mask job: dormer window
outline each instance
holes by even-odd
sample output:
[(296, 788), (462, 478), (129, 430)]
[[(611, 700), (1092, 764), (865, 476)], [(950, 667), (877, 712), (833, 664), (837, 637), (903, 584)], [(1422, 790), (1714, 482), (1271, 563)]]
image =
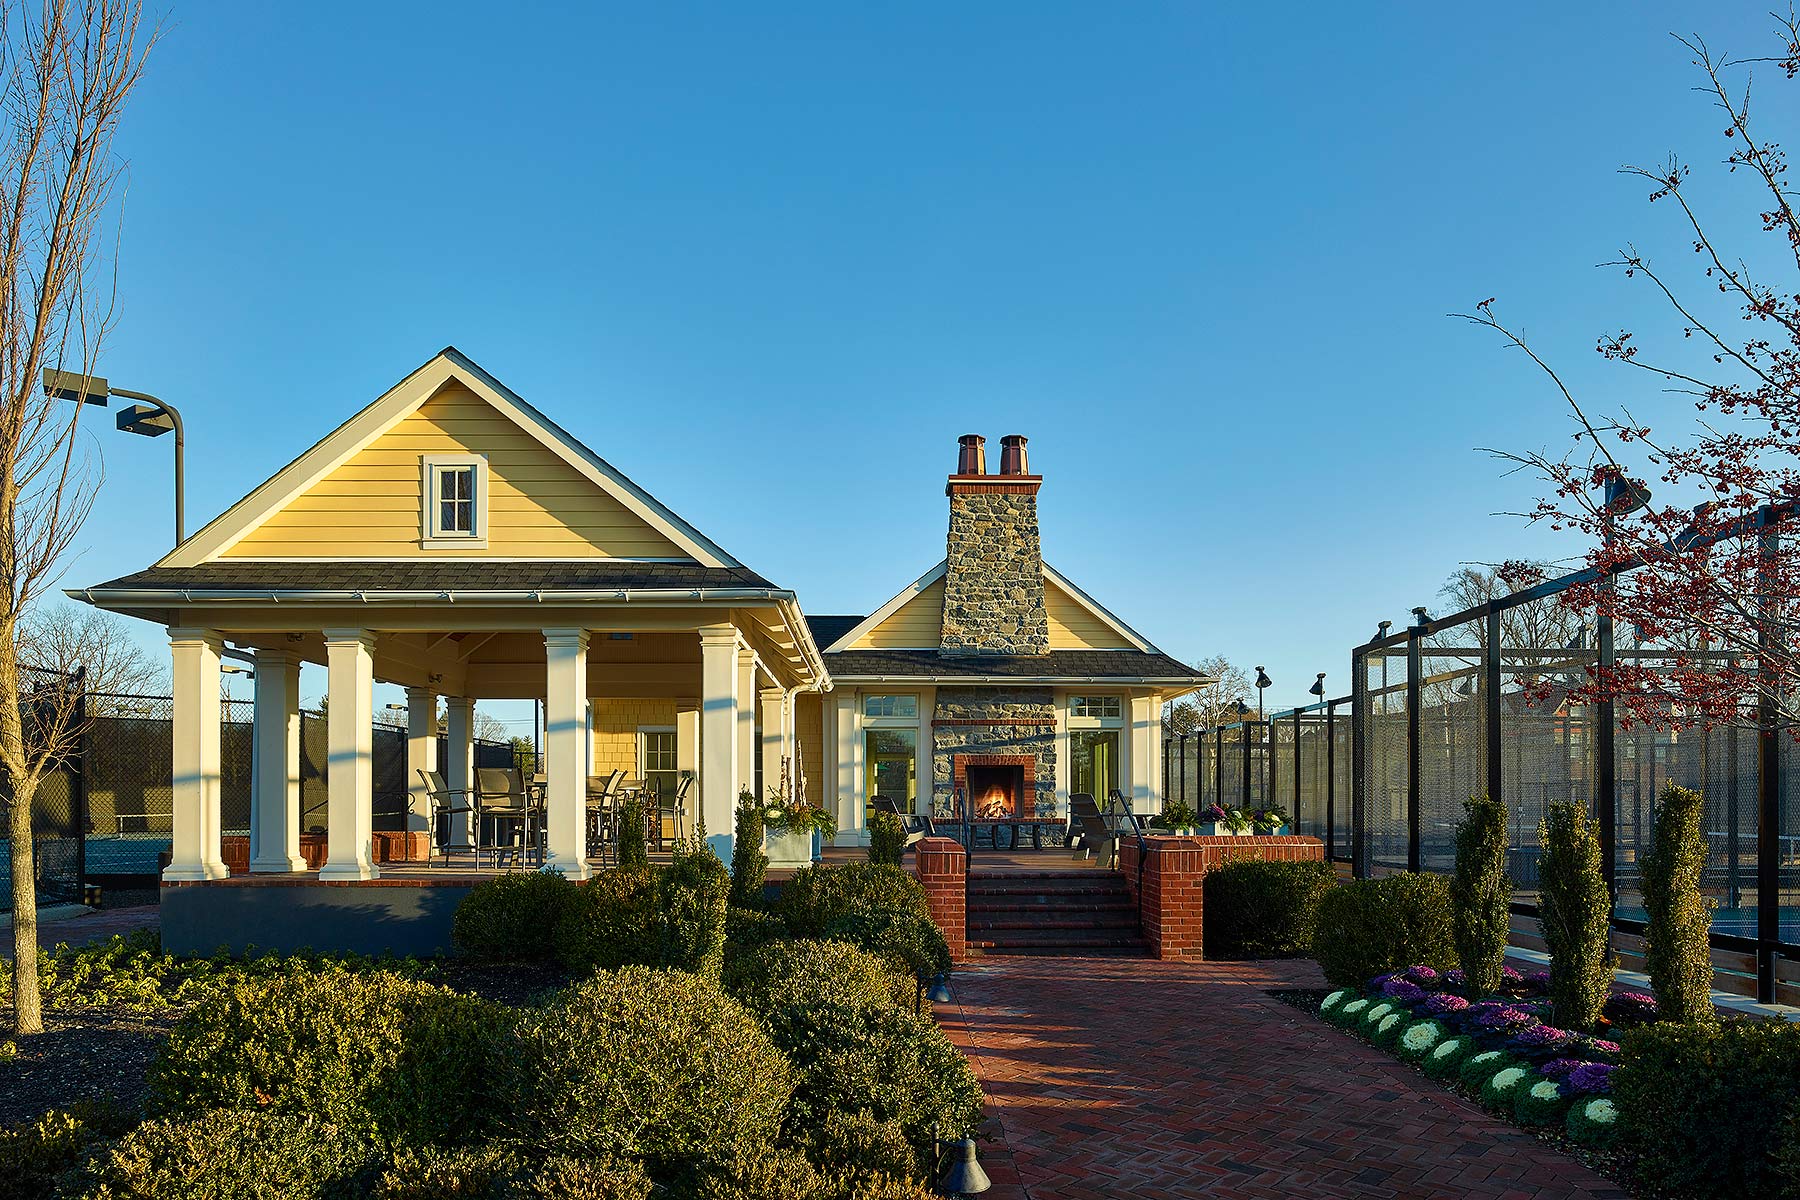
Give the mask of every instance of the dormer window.
[(429, 455), (422, 458), (422, 545), (429, 547), (484, 548), (487, 534), (487, 462), (481, 455)]

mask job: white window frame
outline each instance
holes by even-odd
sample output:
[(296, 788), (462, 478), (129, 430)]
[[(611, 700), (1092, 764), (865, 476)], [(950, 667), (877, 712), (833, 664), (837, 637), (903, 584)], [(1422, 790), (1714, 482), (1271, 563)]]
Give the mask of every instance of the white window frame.
[(678, 785), (681, 777), (679, 733), (677, 727), (672, 725), (667, 726), (658, 725), (654, 726), (638, 726), (636, 732), (636, 754), (637, 778), (641, 781), (646, 780), (650, 771), (647, 760), (648, 744), (648, 734), (666, 734), (675, 739), (675, 766), (670, 769), (656, 768), (660, 772), (673, 775)]
[[(1101, 693), (1084, 692), (1070, 694), (1066, 697), (1067, 729), (1118, 729), (1124, 727), (1127, 706), (1123, 697), (1113, 693)], [(1119, 715), (1106, 717), (1082, 715), (1076, 712), (1076, 701), (1107, 699), (1118, 701)]]
[[(434, 454), (421, 456), (421, 547), (432, 549), (486, 549), (488, 544), (489, 472), (486, 456), (475, 454)], [(473, 529), (468, 532), (445, 532), (440, 529), (437, 480), (440, 470), (446, 469), (471, 468), (473, 472)]]
[[(915, 693), (903, 692), (870, 692), (863, 694), (859, 703), (859, 709), (865, 724), (890, 727), (903, 726), (916, 726), (919, 722), (919, 698)], [(872, 715), (867, 711), (870, 700), (894, 700), (911, 699), (914, 704), (914, 713), (902, 715)]]

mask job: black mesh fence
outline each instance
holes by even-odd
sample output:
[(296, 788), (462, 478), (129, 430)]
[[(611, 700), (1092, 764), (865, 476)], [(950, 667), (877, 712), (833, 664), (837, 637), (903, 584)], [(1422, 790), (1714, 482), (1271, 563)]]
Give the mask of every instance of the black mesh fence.
[[(32, 874), (40, 897), (49, 903), (79, 899), (82, 889), (84, 844), (80, 832), (85, 822), (86, 799), (83, 793), (80, 730), (84, 717), (84, 689), (82, 675), (21, 666), (19, 699), (24, 748), (36, 782), (24, 785), (30, 792)], [(12, 857), (11, 820), (21, 789), (10, 773), (0, 768), (0, 865), (10, 880)], [(11, 908), (11, 885), (0, 891), (0, 911)]]

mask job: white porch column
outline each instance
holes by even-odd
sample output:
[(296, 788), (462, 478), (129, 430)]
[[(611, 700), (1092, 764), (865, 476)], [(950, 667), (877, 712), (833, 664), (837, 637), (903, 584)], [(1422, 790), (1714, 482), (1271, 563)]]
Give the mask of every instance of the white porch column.
[(862, 767), (863, 748), (860, 726), (860, 695), (853, 689), (836, 693), (836, 812), (838, 831), (835, 843), (840, 846), (855, 846), (864, 844), (865, 821)]
[(731, 861), (740, 766), (739, 705), (738, 692), (739, 670), (738, 640), (735, 628), (729, 625), (703, 627), (700, 631), (702, 662), (702, 693), (700, 721), (700, 813), (707, 831), (707, 843), (727, 864)]
[(1130, 799), (1134, 813), (1143, 816), (1151, 813), (1155, 802), (1153, 788), (1153, 764), (1160, 758), (1160, 747), (1151, 743), (1153, 715), (1157, 708), (1151, 696), (1134, 694), (1129, 697), (1129, 756), (1125, 764), (1128, 782), (1122, 782), (1121, 789)]
[(300, 745), (299, 662), (293, 655), (277, 650), (257, 650), (255, 657), (249, 869), (252, 873), (281, 873), (305, 871), (305, 862), (299, 850), (300, 796)]
[(785, 704), (787, 692), (778, 688), (765, 688), (758, 691), (757, 700), (760, 711), (760, 747), (765, 793), (781, 787), (783, 759), (788, 753), (787, 746)]
[(328, 673), (327, 740), (328, 857), (318, 877), (323, 881), (368, 880), (380, 876), (372, 860), (372, 793), (373, 775), (372, 738), (373, 632), (360, 629), (330, 629), (325, 631)]
[(165, 881), (193, 881), (226, 878), (229, 873), (221, 856), (220, 779), (220, 634), (208, 629), (171, 628), (173, 714), (172, 799), (172, 860), (161, 876)]
[(696, 701), (680, 701), (677, 706), (676, 723), (676, 763), (678, 774), (685, 772), (696, 778), (695, 788), (699, 788), (700, 748), (700, 709)]
[(407, 746), (406, 761), (408, 796), (407, 831), (412, 832), (426, 832), (428, 847), (436, 843), (432, 806), (425, 780), (421, 773), (436, 771), (436, 712), (438, 697), (435, 689), (428, 687), (408, 687), (406, 691), (407, 725)]
[(740, 645), (737, 658), (736, 694), (737, 708), (737, 759), (739, 766), (741, 788), (754, 788), (758, 760), (756, 727), (757, 665), (754, 652), (747, 647)]
[(586, 777), (588, 693), (587, 680), (588, 632), (582, 629), (559, 628), (543, 630), (546, 648), (545, 765), (547, 780), (546, 817), (547, 829), (544, 870), (557, 871), (573, 881), (590, 878), (586, 853)]
[[(446, 698), (446, 783), (456, 807), (471, 808), (469, 801), (475, 780), (473, 764), (473, 698), (453, 696)], [(447, 842), (448, 848), (465, 852), (473, 846), (475, 833), (473, 812), (452, 814)]]

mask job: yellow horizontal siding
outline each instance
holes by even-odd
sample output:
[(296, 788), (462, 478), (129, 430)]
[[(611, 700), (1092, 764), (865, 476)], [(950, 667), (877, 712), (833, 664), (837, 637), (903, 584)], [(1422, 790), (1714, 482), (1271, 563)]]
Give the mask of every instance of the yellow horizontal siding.
[(1049, 644), (1051, 649), (1136, 649), (1130, 642), (1082, 606), (1073, 597), (1046, 579), (1046, 604), (1048, 623)]
[(467, 389), (452, 385), (269, 518), (225, 552), (225, 557), (334, 557), (431, 558), (457, 552), (421, 547), (421, 455), (483, 453), (489, 462), (488, 548), (467, 552), (495, 557), (552, 557), (686, 558), (683, 550)]
[(800, 693), (795, 698), (795, 735), (798, 742), (800, 764), (806, 780), (807, 798), (815, 804), (829, 804), (833, 791), (825, 777), (822, 743), (822, 699), (817, 693)]
[(593, 742), (594, 762), (591, 774), (602, 775), (619, 769), (634, 779), (639, 773), (637, 732), (643, 727), (670, 728), (676, 725), (676, 703), (670, 699), (608, 699), (593, 701)]
[(942, 578), (921, 592), (853, 644), (853, 648), (864, 649), (907, 648), (937, 648), (940, 643), (944, 585)]

